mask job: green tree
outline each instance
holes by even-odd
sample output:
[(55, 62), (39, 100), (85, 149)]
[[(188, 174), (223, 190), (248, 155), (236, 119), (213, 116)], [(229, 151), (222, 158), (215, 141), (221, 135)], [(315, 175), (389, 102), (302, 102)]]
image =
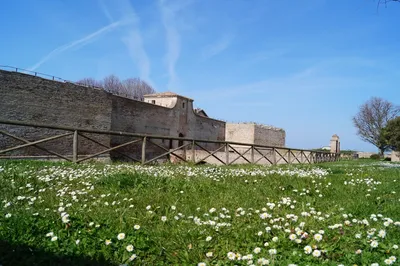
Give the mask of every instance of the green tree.
[(388, 122), (386, 127), (384, 128), (383, 135), (390, 148), (394, 150), (399, 151), (400, 149), (400, 116), (393, 119)]
[(359, 111), (353, 118), (353, 124), (358, 129), (357, 133), (363, 141), (369, 142), (375, 146), (380, 150), (380, 154), (383, 156), (384, 151), (389, 148), (388, 144), (387, 139), (384, 135), (384, 129), (389, 121), (397, 117), (400, 113), (400, 107), (396, 106), (390, 102), (381, 98), (373, 97), (361, 106), (360, 105)]

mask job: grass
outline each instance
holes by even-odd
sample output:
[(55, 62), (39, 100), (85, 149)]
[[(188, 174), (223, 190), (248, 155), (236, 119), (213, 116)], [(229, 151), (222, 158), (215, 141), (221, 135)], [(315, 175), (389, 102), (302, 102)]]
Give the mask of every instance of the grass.
[(0, 167), (0, 265), (256, 265), (373, 265), (398, 264), (400, 237), (400, 165), (366, 160), (310, 165), (283, 166), (275, 167), (247, 166), (226, 167), (171, 165), (143, 167), (139, 165), (123, 164), (108, 165), (96, 164), (77, 164), (30, 161), (1, 161)]

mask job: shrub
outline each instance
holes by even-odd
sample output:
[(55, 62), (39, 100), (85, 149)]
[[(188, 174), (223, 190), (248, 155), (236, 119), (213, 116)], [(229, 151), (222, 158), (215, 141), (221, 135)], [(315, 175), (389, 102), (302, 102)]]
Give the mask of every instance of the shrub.
[(379, 160), (381, 158), (379, 154), (372, 154), (370, 157), (370, 159)]

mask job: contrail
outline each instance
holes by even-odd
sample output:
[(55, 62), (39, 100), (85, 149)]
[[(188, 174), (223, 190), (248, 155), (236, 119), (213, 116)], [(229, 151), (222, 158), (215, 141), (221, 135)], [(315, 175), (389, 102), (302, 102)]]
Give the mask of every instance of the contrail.
[(61, 46), (55, 49), (45, 56), (37, 63), (28, 70), (33, 71), (34, 71), (44, 63), (50, 59), (54, 56), (59, 54), (69, 49), (78, 45), (84, 46), (90, 42), (93, 39), (98, 36), (119, 26), (122, 24), (122, 21), (118, 21), (110, 24), (80, 39)]

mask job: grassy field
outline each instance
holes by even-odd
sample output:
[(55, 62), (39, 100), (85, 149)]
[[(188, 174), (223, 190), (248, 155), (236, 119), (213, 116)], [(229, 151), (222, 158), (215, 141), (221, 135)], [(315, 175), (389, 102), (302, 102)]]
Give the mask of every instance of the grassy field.
[(342, 162), (313, 165), (281, 166), (277, 167), (239, 166), (228, 167), (168, 165), (143, 167), (139, 165), (125, 164), (106, 165), (98, 164), (75, 165), (67, 163), (57, 163), (25, 161), (1, 161), (0, 167), (0, 265), (252, 265), (399, 265), (400, 225), (400, 165), (360, 160), (356, 162)]

